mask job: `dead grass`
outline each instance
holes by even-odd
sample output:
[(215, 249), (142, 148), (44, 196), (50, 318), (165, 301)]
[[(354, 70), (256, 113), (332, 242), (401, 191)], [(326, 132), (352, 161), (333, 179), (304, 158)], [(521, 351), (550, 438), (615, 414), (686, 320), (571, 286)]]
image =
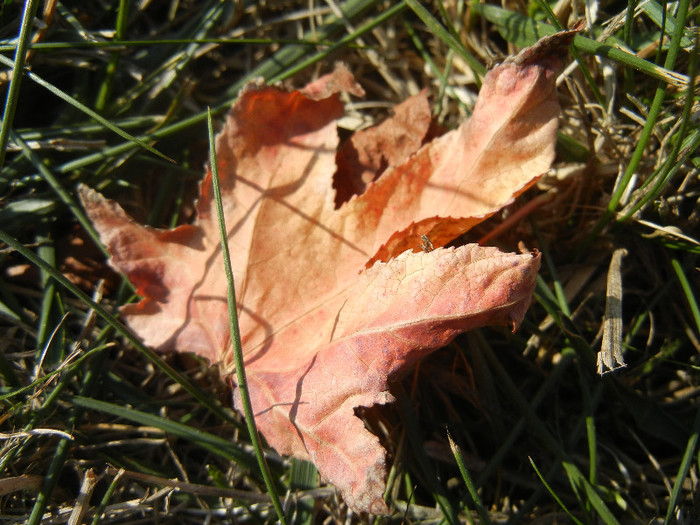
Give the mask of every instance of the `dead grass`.
[[(534, 304), (518, 333), (487, 329), (467, 334), (421, 363), (412, 375), (395, 381), (396, 404), (363, 410), (367, 423), (390, 450), (389, 504), (396, 512), (387, 519), (353, 515), (307, 463), (267, 455), (290, 523), (430, 523), (462, 521), (504, 523), (693, 523), (699, 520), (697, 496), (698, 471), (700, 315), (697, 310), (699, 193), (697, 101), (686, 111), (686, 84), (671, 84), (627, 192), (618, 192), (652, 109), (659, 80), (616, 61), (581, 52), (593, 85), (573, 66), (560, 84), (561, 137), (554, 169), (515, 204), (468, 234), (470, 242), (499, 231), (488, 241), (514, 251), (520, 241), (545, 253)], [(348, 128), (370, 125), (387, 115), (389, 107), (425, 87), (432, 93), (439, 125), (453, 126), (468, 115), (478, 91), (473, 68), (408, 7), (385, 21), (379, 18), (395, 3), (348, 1), (361, 12), (333, 25), (326, 20), (340, 7), (335, 2), (202, 2), (156, 0), (130, 5), (127, 18), (119, 24), (115, 2), (71, 3), (46, 2), (27, 62), (32, 71), (134, 135), (144, 135), (178, 164), (169, 164), (121, 139), (25, 77), (21, 83), (13, 128), (29, 149), (12, 135), (0, 176), (0, 229), (75, 281), (109, 312), (130, 298), (129, 288), (103, 266), (103, 255), (93, 248), (55, 187), (71, 192), (81, 180), (118, 199), (134, 217), (160, 227), (187, 222), (208, 147), (203, 114), (209, 105), (221, 116), (246, 78), (263, 75), (298, 87), (342, 59), (367, 91), (366, 100), (349, 104)], [(0, 245), (0, 404), (0, 521), (11, 523), (260, 523), (276, 521), (239, 415), (230, 410), (231, 388), (203, 363), (186, 355), (162, 357), (211, 399), (204, 404), (95, 315), (89, 307), (7, 245)], [(514, 51), (524, 36), (463, 2), (432, 2), (425, 6), (481, 64), (489, 65)], [(595, 373), (603, 320), (610, 312), (608, 269), (614, 250), (627, 250), (621, 266), (623, 339), (619, 340), (627, 366), (601, 376)], [(651, 62), (664, 63), (670, 37), (659, 52), (655, 4), (647, 4), (631, 24), (630, 48)], [(671, 71), (693, 79), (697, 35), (690, 30)], [(20, 4), (6, 4), (0, 14), (6, 44), (19, 33)], [(626, 10), (624, 4), (599, 4), (594, 34)], [(583, 14), (583, 5), (564, 1), (552, 7), (565, 26)], [(509, 5), (510, 10), (543, 22), (547, 15), (540, 4)], [(352, 34), (348, 41), (297, 72), (294, 66)], [(448, 442), (448, 430), (471, 477), (464, 480)], [(358, 35), (357, 29), (378, 19), (377, 27)], [(131, 41), (119, 47), (101, 47), (114, 40)], [(468, 490), (469, 480), (478, 489), (478, 502)], [(652, 195), (638, 211), (633, 205)], [(302, 43), (315, 37), (322, 45)]]

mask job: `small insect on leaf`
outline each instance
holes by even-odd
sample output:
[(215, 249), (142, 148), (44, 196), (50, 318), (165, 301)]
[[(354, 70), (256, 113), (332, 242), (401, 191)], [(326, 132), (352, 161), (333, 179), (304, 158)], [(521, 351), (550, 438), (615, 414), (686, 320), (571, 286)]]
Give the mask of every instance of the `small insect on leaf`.
[(422, 236), (421, 234), (421, 242), (420, 246), (423, 251), (426, 252), (431, 252), (434, 248), (434, 247), (427, 235), (423, 234)]

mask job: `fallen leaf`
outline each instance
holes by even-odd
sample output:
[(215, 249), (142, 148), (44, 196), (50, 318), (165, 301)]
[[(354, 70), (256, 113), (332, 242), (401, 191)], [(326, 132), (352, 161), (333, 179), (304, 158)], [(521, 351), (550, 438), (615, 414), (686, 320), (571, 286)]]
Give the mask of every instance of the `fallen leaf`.
[(339, 149), (336, 160), (337, 168), (334, 179), (335, 197), (336, 206), (340, 206), (354, 195), (364, 193), (368, 185), (389, 167), (394, 167), (403, 163), (422, 146), (431, 126), (432, 118), (430, 107), (426, 94), (423, 92), (408, 99), (394, 108), (394, 116), (379, 125), (354, 133)]
[[(335, 121), (344, 113), (338, 92), (363, 93), (344, 67), (297, 92), (250, 84), (240, 95), (215, 142), (236, 285), (241, 337), (256, 423), (268, 441), (278, 452), (313, 461), (324, 478), (338, 487), (349, 506), (358, 511), (389, 512), (382, 498), (385, 486), (385, 450), (355, 415), (356, 407), (392, 402), (388, 381), (465, 330), (489, 324), (518, 325), (530, 302), (539, 265), (538, 253), (512, 254), (472, 244), (453, 249), (442, 246), (508, 204), (548, 169), (552, 161), (559, 108), (553, 82), (570, 36), (555, 36), (495, 68), (486, 77), (472, 117), (460, 127), (422, 146), (426, 125), (414, 132), (401, 110), (384, 127), (386, 133), (371, 132), (341, 147), (342, 157), (353, 150), (367, 161), (357, 165), (336, 159), (339, 142)], [(224, 375), (232, 372), (231, 338), (228, 329), (225, 281), (209, 171), (201, 184), (195, 223), (164, 231), (135, 224), (114, 202), (85, 187), (79, 188), (83, 205), (112, 255), (111, 264), (130, 278), (143, 300), (122, 308), (122, 317), (145, 342), (161, 351), (194, 352), (220, 366)], [(365, 191), (336, 206), (333, 173), (360, 181)], [(408, 104), (425, 107), (424, 93)], [(370, 143), (382, 140), (381, 152)]]

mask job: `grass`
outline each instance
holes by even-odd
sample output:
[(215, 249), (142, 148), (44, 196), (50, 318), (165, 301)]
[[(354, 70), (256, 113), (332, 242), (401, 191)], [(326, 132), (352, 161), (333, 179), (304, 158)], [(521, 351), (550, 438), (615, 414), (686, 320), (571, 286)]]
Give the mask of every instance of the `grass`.
[[(485, 3), (358, 0), (343, 3), (106, 1), (87, 3), (3, 3), (0, 20), (6, 101), (0, 133), (0, 406), (0, 521), (11, 523), (264, 523), (277, 521), (276, 496), (287, 523), (693, 523), (698, 521), (700, 313), (698, 306), (699, 130), (697, 85), (698, 9), (686, 0), (671, 4), (606, 2), (585, 13), (583, 4), (531, 2), (507, 9)], [(590, 25), (574, 42), (574, 56), (559, 86), (562, 119), (554, 169), (514, 205), (468, 234), (472, 242), (503, 226), (501, 235), (488, 241), (513, 251), (519, 240), (544, 252), (543, 265), (532, 307), (517, 334), (486, 328), (460, 337), (393, 385), (397, 403), (360, 411), (389, 452), (388, 502), (395, 514), (379, 518), (353, 515), (310, 464), (263, 452), (271, 476), (266, 485), (244, 419), (232, 410), (230, 385), (204, 363), (188, 355), (158, 356), (139, 342), (116, 318), (118, 306), (134, 299), (130, 286), (104, 266), (104, 255), (74, 196), (81, 181), (120, 201), (136, 219), (162, 228), (188, 222), (208, 151), (207, 110), (219, 121), (246, 81), (259, 77), (300, 86), (343, 59), (367, 91), (366, 102), (349, 109), (354, 118), (373, 123), (386, 115), (386, 108), (425, 86), (432, 92), (439, 124), (452, 128), (468, 115), (485, 69), (494, 62), (585, 15)], [(623, 329), (605, 334), (607, 346), (624, 355), (627, 366), (599, 376), (595, 368), (604, 322)]]

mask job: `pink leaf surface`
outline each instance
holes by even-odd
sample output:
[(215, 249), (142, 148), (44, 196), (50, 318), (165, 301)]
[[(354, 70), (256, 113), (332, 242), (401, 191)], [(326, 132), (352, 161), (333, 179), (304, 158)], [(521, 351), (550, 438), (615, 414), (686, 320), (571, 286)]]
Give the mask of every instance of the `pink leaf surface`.
[[(473, 244), (451, 249), (441, 247), (511, 202), (549, 168), (553, 159), (558, 110), (553, 81), (570, 36), (554, 36), (492, 70), (486, 77), (472, 118), (455, 130), (423, 145), (431, 121), (424, 93), (404, 103), (388, 121), (355, 137), (340, 148), (335, 121), (344, 113), (338, 92), (363, 93), (348, 71), (341, 68), (301, 90), (288, 93), (272, 87), (248, 86), (240, 95), (215, 143), (236, 286), (242, 344), (256, 422), (269, 443), (281, 453), (313, 461), (323, 477), (338, 487), (354, 510), (385, 514), (385, 451), (353, 411), (358, 407), (392, 402), (388, 380), (466, 330), (490, 324), (519, 325), (531, 300), (539, 264), (539, 254), (511, 254)], [(129, 218), (117, 204), (82, 186), (80, 190), (83, 205), (112, 255), (111, 264), (130, 278), (143, 300), (122, 308), (122, 317), (145, 342), (161, 351), (193, 352), (221, 366), (224, 374), (232, 373), (231, 337), (229, 333), (225, 281), (209, 171), (201, 184), (195, 223), (166, 231), (141, 226)], [(353, 188), (337, 207), (333, 174), (338, 188)], [(426, 253), (419, 248), (422, 235), (428, 235), (436, 249)]]

